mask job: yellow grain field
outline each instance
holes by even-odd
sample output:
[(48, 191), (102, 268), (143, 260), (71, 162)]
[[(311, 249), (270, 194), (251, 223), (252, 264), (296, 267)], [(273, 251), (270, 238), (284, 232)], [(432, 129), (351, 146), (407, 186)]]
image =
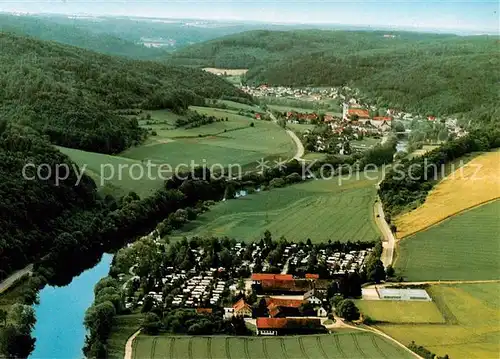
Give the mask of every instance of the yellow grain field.
[(423, 205), (412, 211), (401, 215), (395, 218), (395, 223), (397, 227), (397, 237), (400, 239), (426, 228), (451, 216), (459, 212), (475, 206), (500, 197), (500, 152), (496, 151), (483, 154), (472, 160), (462, 167), (453, 172), (445, 178), (432, 189)]

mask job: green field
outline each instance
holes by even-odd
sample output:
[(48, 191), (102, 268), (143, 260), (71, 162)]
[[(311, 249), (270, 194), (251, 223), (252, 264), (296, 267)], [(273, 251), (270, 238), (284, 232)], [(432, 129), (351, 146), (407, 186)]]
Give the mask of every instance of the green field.
[(198, 235), (203, 236), (228, 236), (244, 240), (254, 240), (260, 238), (263, 232), (268, 229), (276, 239), (283, 235), (289, 240), (298, 241), (305, 241), (308, 237), (314, 242), (328, 241), (329, 239), (343, 241), (352, 240), (371, 241), (379, 238), (379, 234), (373, 220), (373, 205), (375, 198), (375, 184), (378, 180), (349, 179), (339, 184), (339, 178), (335, 177), (331, 180), (313, 180), (282, 188), (253, 194), (245, 197), (216, 204), (211, 210), (185, 226), (180, 234), (190, 236)]
[(307, 124), (299, 124), (287, 123), (286, 127), (297, 133), (302, 133), (306, 131), (307, 130), (311, 131), (316, 127), (315, 125)]
[(479, 284), (461, 284), (447, 285), (443, 284), (430, 286), (429, 292), (445, 317), (448, 324), (385, 324), (376, 326), (402, 343), (407, 344), (413, 341), (439, 355), (448, 354), (452, 359), (491, 358), (497, 358), (500, 351), (500, 283), (483, 283)]
[(350, 145), (354, 147), (357, 147), (362, 149), (364, 148), (368, 148), (372, 147), (381, 142), (381, 138), (365, 137), (361, 140), (356, 140), (350, 141)]
[(226, 100), (218, 100), (217, 103), (218, 104), (220, 103), (225, 105), (229, 108), (232, 109), (241, 110), (239, 109), (246, 110), (250, 110), (258, 112), (262, 112), (262, 110), (259, 106), (255, 105), (249, 105), (232, 101)]
[(85, 164), (84, 172), (94, 180), (103, 194), (111, 194), (118, 197), (125, 195), (131, 191), (135, 192), (142, 197), (146, 197), (162, 186), (163, 182), (160, 178), (154, 179), (150, 179), (145, 176), (140, 177), (142, 172), (147, 174), (147, 165), (139, 160), (135, 160), (119, 156), (115, 156), (61, 147), (57, 148), (72, 159), (82, 170)]
[[(199, 107), (191, 107), (196, 111), (221, 118), (228, 118), (228, 121), (214, 123), (191, 129), (176, 129), (173, 124), (172, 114), (167, 111), (152, 111), (152, 124), (144, 125), (156, 131), (158, 135), (152, 137), (143, 145), (131, 148), (122, 153), (121, 156), (136, 160), (150, 160), (156, 163), (168, 164), (174, 167), (180, 164), (186, 164), (190, 165), (192, 160), (197, 164), (239, 164), (243, 166), (254, 163), (261, 158), (275, 158), (279, 157), (288, 158), (292, 157), (296, 150), (293, 141), (283, 129), (271, 122), (254, 120), (248, 117), (238, 115), (236, 111)], [(253, 121), (255, 127), (249, 127)]]
[(500, 256), (500, 201), (495, 201), (455, 216), (433, 227), (402, 240), (399, 245), (397, 258), (395, 264), (396, 270), (409, 281), (429, 280), (477, 280), (496, 279), (500, 278), (500, 264), (498, 260)]
[(350, 358), (354, 359), (363, 358), (412, 358), (410, 354), (403, 349), (394, 345), (385, 339), (375, 334), (364, 332), (344, 332), (329, 335), (311, 336), (299, 336), (260, 338), (254, 337), (187, 337), (151, 336), (139, 335), (133, 343), (133, 359), (154, 359), (158, 358), (181, 359), (274, 359), (280, 358), (295, 359), (319, 359), (340, 358), (345, 359)]
[(444, 323), (445, 320), (439, 309), (434, 302), (406, 301), (374, 300), (356, 300), (355, 303), (365, 317), (369, 316), (371, 320), (379, 322), (398, 323)]

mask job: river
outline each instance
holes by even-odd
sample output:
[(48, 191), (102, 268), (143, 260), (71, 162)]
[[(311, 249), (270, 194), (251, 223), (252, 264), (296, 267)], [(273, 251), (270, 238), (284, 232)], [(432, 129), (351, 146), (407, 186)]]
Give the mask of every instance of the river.
[(62, 287), (46, 286), (40, 293), (40, 304), (35, 307), (37, 321), (32, 335), (36, 338), (35, 349), (29, 357), (31, 359), (78, 359), (83, 358), (82, 349), (86, 332), (83, 322), (85, 312), (92, 303), (94, 298), (93, 288), (97, 282), (108, 274), (112, 259), (112, 255), (104, 254), (101, 260), (97, 265), (74, 278), (69, 285)]

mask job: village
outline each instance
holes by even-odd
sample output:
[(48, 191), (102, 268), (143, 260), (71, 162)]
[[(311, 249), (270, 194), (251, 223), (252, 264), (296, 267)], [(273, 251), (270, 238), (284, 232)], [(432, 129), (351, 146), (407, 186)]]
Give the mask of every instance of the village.
[[(273, 110), (274, 116), (288, 125), (316, 125), (315, 129), (305, 129), (299, 133), (305, 146), (308, 151), (321, 152), (333, 154), (347, 155), (357, 152), (361, 152), (372, 146), (373, 143), (379, 143), (390, 134), (402, 136), (409, 136), (413, 130), (428, 132), (443, 132), (441, 140), (450, 137), (460, 138), (467, 134), (456, 118), (448, 117), (439, 117), (431, 115), (421, 115), (390, 108), (386, 109), (380, 109), (373, 105), (365, 103), (359, 99), (359, 91), (348, 86), (324, 88), (295, 88), (280, 86), (275, 87), (264, 84), (257, 86), (241, 86), (242, 90), (256, 97), (263, 99), (275, 98), (282, 100), (299, 100), (304, 102), (317, 103), (334, 100), (341, 104), (342, 112), (338, 113), (326, 110), (279, 111)], [(260, 120), (264, 114), (256, 113), (255, 117)], [(430, 140), (438, 141), (437, 137)], [(430, 135), (424, 134), (424, 139)], [(433, 127), (437, 131), (432, 131)]]
[[(189, 309), (201, 314), (222, 310), (224, 319), (239, 318), (250, 322), (255, 326), (257, 335), (277, 335), (291, 331), (295, 333), (315, 333), (325, 331), (321, 323), (329, 319), (332, 297), (341, 295), (341, 286), (355, 273), (356, 278), (365, 271), (367, 263), (373, 255), (373, 243), (343, 243), (335, 242), (322, 244), (277, 242), (268, 239), (252, 243), (223, 240), (221, 244), (207, 243), (184, 243), (189, 252), (190, 265), (181, 266), (160, 264), (152, 271), (143, 271), (138, 275), (140, 269), (146, 264), (133, 254), (137, 244), (132, 244), (126, 249), (128, 258), (137, 258), (128, 271), (129, 276), (124, 272), (118, 274), (125, 298), (124, 307), (128, 310), (137, 310), (147, 306), (168, 309)], [(161, 241), (147, 238), (138, 246), (148, 245), (148, 250), (155, 251), (158, 259), (155, 263), (168, 263), (161, 250)], [(221, 250), (217, 256), (220, 262), (211, 258), (214, 254), (212, 245)], [(227, 263), (221, 263), (227, 260), (226, 255), (232, 259)], [(356, 279), (357, 285), (361, 286), (361, 280)], [(141, 250), (144, 256), (144, 246)], [(148, 255), (142, 258), (152, 258)]]

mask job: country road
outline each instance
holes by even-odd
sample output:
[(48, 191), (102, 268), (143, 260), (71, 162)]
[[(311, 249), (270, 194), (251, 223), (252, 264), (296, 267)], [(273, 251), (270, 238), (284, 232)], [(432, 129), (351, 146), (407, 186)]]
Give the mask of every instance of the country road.
[(297, 147), (297, 149), (296, 153), (294, 157), (297, 161), (301, 161), (305, 151), (303, 144), (294, 132), (290, 130), (286, 130), (286, 131), (291, 138), (292, 138), (295, 143)]
[(0, 283), (0, 294), (5, 291), (13, 285), (17, 280), (23, 276), (32, 272), (33, 267), (32, 263), (24, 268), (15, 272), (12, 274), (7, 278), (1, 282)]
[[(385, 219), (385, 215), (383, 209), (381, 201), (379, 196), (377, 195), (376, 201), (374, 205), (374, 211), (375, 221), (379, 229), (383, 236), (383, 241), (382, 243), (383, 249), (381, 257), (381, 260), (385, 268), (390, 265), (392, 265), (393, 259), (396, 240), (388, 224)], [(378, 190), (382, 180), (376, 184), (376, 190)]]

